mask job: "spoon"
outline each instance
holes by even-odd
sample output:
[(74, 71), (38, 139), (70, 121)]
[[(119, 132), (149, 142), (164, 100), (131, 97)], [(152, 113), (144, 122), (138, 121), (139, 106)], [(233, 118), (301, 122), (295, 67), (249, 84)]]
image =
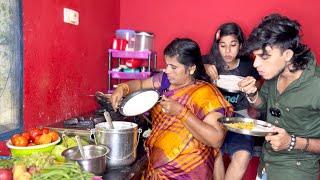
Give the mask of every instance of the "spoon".
[(81, 140), (79, 136), (77, 135), (76, 134), (75, 138), (77, 142), (78, 148), (82, 157), (83, 161), (84, 160), (86, 159), (82, 144), (81, 145)]
[(105, 111), (104, 114), (104, 116), (108, 124), (110, 129), (114, 129), (114, 128), (111, 117), (109, 113), (110, 112)]

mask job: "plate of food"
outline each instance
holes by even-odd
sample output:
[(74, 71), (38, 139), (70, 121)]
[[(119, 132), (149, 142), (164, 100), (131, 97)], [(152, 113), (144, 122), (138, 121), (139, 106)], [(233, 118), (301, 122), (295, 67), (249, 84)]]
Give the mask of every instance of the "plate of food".
[(265, 136), (270, 133), (276, 133), (271, 129), (275, 126), (267, 122), (260, 120), (250, 118), (236, 117), (223, 117), (218, 119), (218, 121), (224, 125), (228, 130), (241, 134), (249, 135), (254, 136)]
[(239, 82), (245, 78), (241, 76), (231, 75), (219, 75), (219, 77), (216, 81), (216, 86), (225, 91), (230, 92), (236, 93), (240, 91), (240, 89), (238, 85)]

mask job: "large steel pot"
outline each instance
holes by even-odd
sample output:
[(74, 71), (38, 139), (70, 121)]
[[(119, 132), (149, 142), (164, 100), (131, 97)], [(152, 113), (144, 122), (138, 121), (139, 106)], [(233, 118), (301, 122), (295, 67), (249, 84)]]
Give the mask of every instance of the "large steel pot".
[(96, 144), (101, 145), (107, 146), (110, 150), (107, 156), (107, 167), (114, 167), (119, 166), (128, 165), (134, 162), (136, 158), (136, 152), (139, 141), (139, 138), (141, 131), (135, 123), (122, 121), (113, 121), (114, 129), (110, 129), (107, 123), (100, 123), (95, 126), (91, 133), (95, 140)]

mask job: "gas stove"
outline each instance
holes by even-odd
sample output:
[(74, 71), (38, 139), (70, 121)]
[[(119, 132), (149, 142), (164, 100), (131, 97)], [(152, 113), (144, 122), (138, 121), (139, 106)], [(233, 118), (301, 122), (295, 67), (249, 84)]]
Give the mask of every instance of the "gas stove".
[[(104, 118), (103, 114), (100, 113), (101, 110), (98, 111), (85, 115), (73, 117), (57, 123), (50, 125), (50, 127), (60, 128), (73, 129), (79, 129), (84, 130), (93, 129), (97, 123), (106, 122), (105, 118)], [(126, 118), (124, 117), (122, 118), (113, 118), (111, 119), (116, 121), (118, 120), (122, 120)], [(111, 116), (112, 118), (112, 113), (109, 112)]]

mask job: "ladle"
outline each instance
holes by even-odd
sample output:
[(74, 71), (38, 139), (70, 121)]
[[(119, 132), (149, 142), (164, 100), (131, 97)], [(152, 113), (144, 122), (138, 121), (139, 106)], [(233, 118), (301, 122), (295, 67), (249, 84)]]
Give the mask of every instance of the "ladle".
[(114, 129), (114, 128), (111, 117), (109, 113), (110, 112), (105, 111), (104, 114), (104, 118), (105, 116), (106, 121), (108, 124), (110, 129)]
[(75, 138), (77, 142), (78, 148), (82, 157), (83, 160), (87, 159), (86, 158), (83, 148), (83, 146), (82, 146), (80, 137), (77, 135), (76, 134)]

